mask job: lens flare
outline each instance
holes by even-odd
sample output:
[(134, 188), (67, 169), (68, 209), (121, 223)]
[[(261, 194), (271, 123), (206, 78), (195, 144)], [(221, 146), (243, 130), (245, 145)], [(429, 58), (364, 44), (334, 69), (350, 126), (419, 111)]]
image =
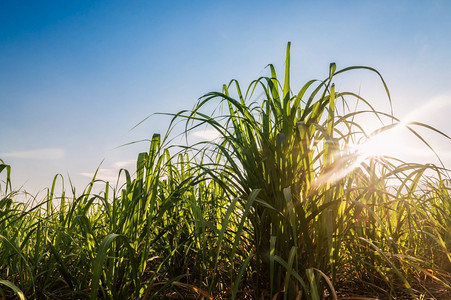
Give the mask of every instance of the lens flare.
[(358, 155), (363, 157), (364, 159), (372, 157), (385, 156), (400, 158), (404, 155), (409, 152), (409, 143), (405, 138), (408, 133), (406, 128), (402, 124), (398, 124), (391, 128), (381, 132), (375, 134), (369, 137), (367, 140), (360, 144), (352, 146), (356, 151)]
[(364, 162), (369, 159), (380, 157), (397, 159), (403, 161), (414, 161), (423, 160), (430, 161), (436, 154), (428, 145), (427, 139), (423, 141), (412, 132), (418, 128), (416, 127), (430, 129), (442, 137), (451, 138), (443, 133), (435, 130), (428, 126), (414, 121), (419, 117), (426, 118), (430, 117), (432, 113), (438, 110), (451, 105), (451, 101), (450, 97), (441, 96), (431, 100), (407, 114), (402, 120), (395, 123), (383, 126), (369, 135), (366, 139), (362, 140), (355, 144), (348, 144), (343, 150), (336, 154), (334, 163), (335, 167), (332, 168), (327, 172), (321, 175), (315, 180), (316, 184), (320, 184), (337, 181), (343, 178), (357, 168), (361, 167)]

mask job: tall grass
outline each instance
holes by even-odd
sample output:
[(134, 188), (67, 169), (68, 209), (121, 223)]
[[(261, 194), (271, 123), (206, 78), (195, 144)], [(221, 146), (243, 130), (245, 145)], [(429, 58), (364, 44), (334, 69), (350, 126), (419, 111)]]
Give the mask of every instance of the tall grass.
[[(389, 130), (402, 123), (390, 113), (376, 111), (367, 100), (352, 92), (340, 92), (334, 83), (336, 77), (361, 70), (376, 73), (391, 105), (390, 93), (382, 77), (375, 69), (359, 66), (339, 70), (331, 63), (326, 79), (308, 81), (296, 94), (290, 88), (290, 45), (288, 43), (283, 81), (279, 80), (274, 67), (269, 65), (270, 76), (258, 78), (245, 89), (234, 79), (220, 91), (202, 96), (193, 109), (173, 114), (168, 132), (163, 138), (154, 134), (147, 153), (138, 154), (135, 173), (123, 169), (118, 174), (126, 183), (115, 186), (94, 178), (81, 194), (56, 190), (57, 182), (65, 179), (57, 175), (45, 199), (30, 199), (29, 203), (18, 203), (10, 181), (11, 168), (1, 161), (0, 170), (5, 179), (1, 185), (0, 252), (0, 293), (7, 297), (16, 294), (21, 297), (56, 299), (60, 297), (102, 299), (214, 298), (317, 299), (324, 297), (335, 299), (349, 295), (395, 297), (407, 295), (411, 297), (440, 297), (439, 289), (450, 291), (451, 204), (449, 179), (445, 169), (431, 164), (415, 164), (384, 156), (366, 157), (354, 146), (371, 138), (372, 134), (365, 131), (365, 125), (357, 122), (362, 115), (388, 121), (379, 131)], [(169, 135), (180, 121), (185, 122), (184, 133), (188, 138), (194, 130), (209, 128), (217, 131), (220, 139), (176, 146)], [(424, 124), (414, 122), (404, 125), (428, 147), (427, 141), (417, 133), (416, 128), (421, 127), (448, 137), (439, 131)], [(357, 101), (368, 108), (357, 111), (350, 109)], [(104, 185), (103, 193), (92, 193), (94, 185)], [(212, 103), (220, 107), (211, 112)]]

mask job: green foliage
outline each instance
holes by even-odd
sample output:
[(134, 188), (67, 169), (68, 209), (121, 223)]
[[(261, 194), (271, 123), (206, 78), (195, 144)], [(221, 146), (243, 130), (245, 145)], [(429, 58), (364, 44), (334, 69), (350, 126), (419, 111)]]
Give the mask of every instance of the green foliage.
[[(352, 287), (388, 297), (434, 295), (431, 283), (450, 290), (451, 262), (451, 204), (449, 180), (445, 169), (429, 164), (414, 164), (383, 156), (363, 157), (354, 147), (375, 135), (402, 123), (391, 114), (376, 111), (367, 100), (352, 92), (340, 92), (334, 78), (359, 70), (373, 72), (379, 77), (391, 103), (387, 86), (376, 69), (360, 66), (339, 70), (331, 63), (327, 79), (309, 81), (295, 94), (290, 88), (290, 44), (288, 44), (283, 83), (279, 81), (274, 67), (269, 65), (270, 77), (262, 77), (252, 82), (243, 93), (239, 83), (234, 79), (219, 92), (207, 93), (192, 110), (172, 114), (171, 125), (165, 137), (153, 135), (148, 152), (138, 154), (135, 173), (120, 169), (116, 186), (94, 178), (81, 194), (66, 195), (63, 176), (57, 175), (44, 200), (31, 198), (28, 204), (15, 200), (18, 192), (12, 190), (9, 166), (0, 160), (0, 174), (5, 178), (0, 185), (0, 293), (8, 298), (16, 294), (22, 298), (160, 299), (164, 297), (225, 298), (319, 299), (325, 296), (337, 300), (340, 289)], [(209, 128), (218, 132), (220, 139), (177, 146), (169, 142), (170, 133), (180, 120), (184, 121), (187, 139), (194, 130)], [(370, 135), (357, 120), (361, 115), (381, 120), (388, 118), (389, 124)], [(428, 125), (414, 122), (404, 125), (428, 147), (427, 141), (416, 132), (414, 127), (422, 127), (447, 136)], [(352, 111), (348, 108), (355, 102), (366, 104), (367, 110)], [(56, 187), (59, 179), (63, 188), (57, 197)], [(103, 192), (93, 193), (95, 185), (103, 186)], [(219, 105), (219, 109), (210, 112), (211, 104)]]

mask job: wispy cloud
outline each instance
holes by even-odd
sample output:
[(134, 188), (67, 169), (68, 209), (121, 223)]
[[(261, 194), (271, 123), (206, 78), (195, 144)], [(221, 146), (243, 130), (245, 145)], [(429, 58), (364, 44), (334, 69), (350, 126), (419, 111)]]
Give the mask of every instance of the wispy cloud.
[(134, 166), (136, 162), (136, 160), (127, 160), (125, 161), (119, 161), (114, 163), (114, 166), (117, 168), (128, 168)]
[(434, 98), (426, 102), (412, 111), (407, 114), (403, 119), (403, 124), (411, 121), (415, 121), (419, 118), (425, 118), (433, 119), (435, 115), (451, 105), (451, 95), (447, 94), (445, 95), (441, 95)]
[[(108, 181), (111, 183), (116, 183), (116, 182), (118, 178), (120, 168), (121, 169), (126, 169), (130, 171), (132, 175), (134, 171), (133, 166), (135, 165), (136, 161), (137, 160), (124, 160), (126, 161), (121, 161), (115, 162), (111, 168), (100, 168), (97, 173), (96, 178), (97, 179), (101, 180)], [(94, 172), (82, 172), (84, 173), (80, 173), (80, 175), (91, 178), (93, 178), (94, 174)]]
[(220, 138), (221, 135), (220, 134), (217, 130), (211, 129), (205, 129), (207, 130), (202, 130), (193, 132), (191, 135), (194, 137), (200, 138), (205, 140), (214, 141)]
[(42, 149), (38, 149), (22, 151), (17, 151), (4, 153), (0, 153), (0, 157), (22, 158), (27, 159), (60, 159), (64, 157), (65, 153), (64, 149), (58, 148), (46, 148)]
[[(104, 169), (102, 168), (98, 170), (96, 177), (96, 179), (108, 181), (112, 183), (115, 183), (118, 178), (118, 174), (117, 170), (111, 169)], [(95, 177), (94, 176), (94, 172), (82, 172), (84, 173), (80, 173), (80, 175), (91, 178)]]

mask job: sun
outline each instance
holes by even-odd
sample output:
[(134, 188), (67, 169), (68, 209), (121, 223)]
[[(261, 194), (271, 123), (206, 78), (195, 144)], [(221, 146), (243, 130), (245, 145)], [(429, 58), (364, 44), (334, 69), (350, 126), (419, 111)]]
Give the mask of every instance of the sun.
[(398, 124), (386, 130), (372, 134), (364, 141), (358, 145), (354, 145), (355, 150), (357, 151), (357, 155), (364, 157), (362, 158), (381, 157), (390, 157), (399, 159), (403, 159), (411, 154), (412, 154), (413, 146), (409, 138), (409, 132), (407, 128), (401, 124)]

